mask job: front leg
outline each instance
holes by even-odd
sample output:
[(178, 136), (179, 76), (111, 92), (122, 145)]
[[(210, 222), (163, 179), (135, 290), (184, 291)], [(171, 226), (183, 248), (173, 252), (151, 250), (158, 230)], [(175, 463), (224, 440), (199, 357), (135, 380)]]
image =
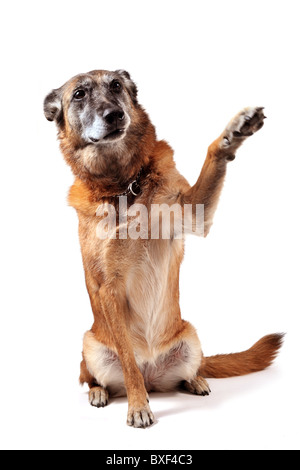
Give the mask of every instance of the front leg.
[(129, 407), (127, 421), (127, 425), (139, 428), (145, 428), (154, 423), (154, 417), (149, 406), (149, 398), (145, 386), (143, 377), (136, 363), (133, 349), (128, 332), (126, 324), (125, 315), (127, 306), (126, 303), (126, 296), (121, 286), (115, 285), (114, 286), (108, 285), (103, 285), (100, 289), (100, 299), (103, 309), (105, 318), (109, 326), (122, 367), (127, 393)]
[(250, 136), (257, 131), (263, 126), (265, 117), (263, 111), (264, 108), (258, 107), (255, 108), (249, 107), (243, 110), (234, 117), (227, 126), (221, 136), (210, 145), (204, 165), (199, 178), (194, 186), (181, 196), (181, 204), (189, 204), (193, 206), (193, 214), (196, 215), (196, 205), (200, 204), (204, 205), (204, 235), (207, 235), (213, 222), (213, 217), (216, 210), (219, 199), (225, 178), (227, 166), (227, 162), (234, 160), (236, 152), (246, 138)]

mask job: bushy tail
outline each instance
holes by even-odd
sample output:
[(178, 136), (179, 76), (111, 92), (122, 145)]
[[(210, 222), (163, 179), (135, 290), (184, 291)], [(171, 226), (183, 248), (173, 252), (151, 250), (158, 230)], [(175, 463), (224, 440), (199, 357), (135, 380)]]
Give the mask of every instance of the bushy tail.
[(271, 334), (262, 338), (249, 349), (243, 352), (239, 353), (223, 355), (218, 355), (204, 358), (200, 370), (200, 375), (206, 378), (224, 378), (244, 375), (263, 370), (270, 366), (273, 361), (276, 357), (279, 350), (283, 342), (284, 334)]

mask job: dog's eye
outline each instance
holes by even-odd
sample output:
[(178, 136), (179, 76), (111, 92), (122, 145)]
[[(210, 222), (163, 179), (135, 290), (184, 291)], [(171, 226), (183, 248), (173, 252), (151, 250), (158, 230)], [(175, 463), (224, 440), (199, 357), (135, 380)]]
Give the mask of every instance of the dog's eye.
[(74, 93), (74, 99), (76, 100), (80, 100), (84, 98), (86, 94), (86, 92), (82, 89), (78, 90)]
[(122, 87), (121, 82), (117, 80), (113, 80), (110, 86), (110, 87), (112, 91), (117, 93), (121, 91)]

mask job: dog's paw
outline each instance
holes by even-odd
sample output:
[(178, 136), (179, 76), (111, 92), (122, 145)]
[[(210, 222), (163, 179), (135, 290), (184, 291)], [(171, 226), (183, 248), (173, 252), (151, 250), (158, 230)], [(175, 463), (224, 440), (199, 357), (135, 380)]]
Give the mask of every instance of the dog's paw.
[(206, 380), (200, 376), (197, 376), (196, 378), (190, 381), (191, 382), (185, 381), (183, 384), (184, 388), (189, 392), (193, 394), (204, 396), (208, 396), (211, 392), (210, 388)]
[(108, 405), (108, 401), (109, 395), (106, 389), (100, 386), (98, 386), (90, 389), (89, 394), (89, 401), (92, 406), (99, 408), (104, 407)]
[(148, 404), (143, 407), (139, 409), (133, 408), (129, 408), (127, 420), (127, 424), (130, 426), (137, 428), (146, 428), (152, 425), (155, 421), (154, 415), (153, 414)]
[[(234, 159), (234, 153), (237, 148), (241, 145), (246, 138), (252, 135), (260, 129), (261, 129), (264, 124), (264, 120), (266, 117), (264, 116), (263, 107), (249, 107), (244, 109), (233, 118), (228, 125), (225, 130), (222, 136), (220, 143), (220, 148), (229, 152), (227, 153), (232, 155), (232, 159)], [(230, 156), (228, 159), (230, 160)]]

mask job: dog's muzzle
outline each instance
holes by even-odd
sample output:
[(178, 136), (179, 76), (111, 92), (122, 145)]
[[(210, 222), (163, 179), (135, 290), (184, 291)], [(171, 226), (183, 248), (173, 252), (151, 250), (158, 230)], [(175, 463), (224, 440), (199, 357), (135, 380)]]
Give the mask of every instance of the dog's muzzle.
[(94, 125), (92, 128), (92, 132), (88, 134), (88, 138), (92, 143), (105, 142), (112, 141), (118, 138), (124, 134), (126, 130), (126, 116), (124, 111), (119, 107), (111, 107), (106, 109), (103, 113), (102, 118), (97, 117), (97, 120), (101, 119), (103, 123), (102, 132), (98, 134), (95, 130)]

